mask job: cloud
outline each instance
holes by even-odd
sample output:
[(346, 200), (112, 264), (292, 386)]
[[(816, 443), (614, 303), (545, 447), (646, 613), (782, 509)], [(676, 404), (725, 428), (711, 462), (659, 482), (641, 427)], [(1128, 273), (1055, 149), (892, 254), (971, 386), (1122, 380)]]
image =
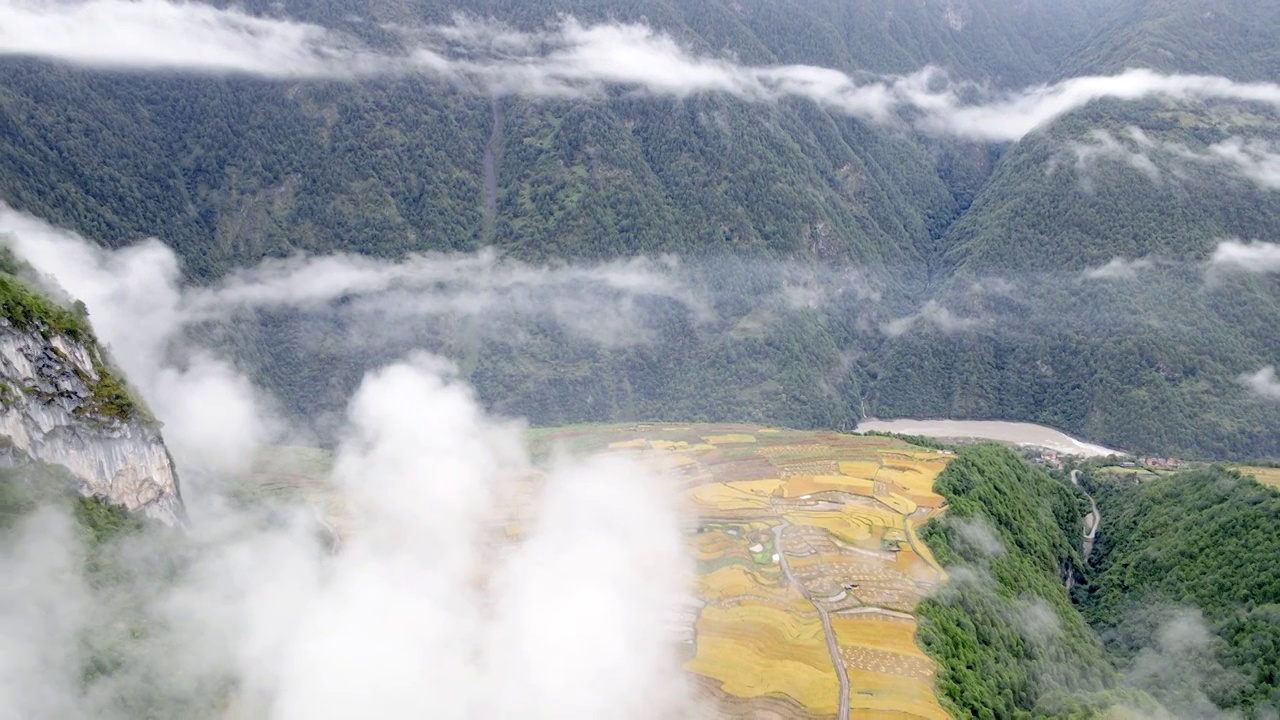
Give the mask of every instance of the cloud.
[(1043, 85), (1008, 94), (1003, 99), (972, 106), (960, 106), (956, 103), (942, 103), (942, 111), (927, 119), (924, 125), (947, 133), (976, 139), (1009, 140), (1020, 138), (1032, 130), (1094, 101), (1103, 99), (1138, 100), (1158, 97), (1173, 100), (1233, 100), (1280, 105), (1280, 85), (1272, 83), (1238, 83), (1222, 77), (1191, 75), (1170, 75), (1144, 69), (1132, 69), (1113, 76), (1094, 76), (1073, 78), (1049, 85)]
[(330, 309), (337, 300), (347, 303), (350, 311), (378, 316), (384, 323), (399, 323), (420, 317), (548, 317), (575, 333), (605, 345), (631, 344), (646, 338), (638, 302), (655, 298), (672, 299), (689, 309), (698, 321), (712, 316), (708, 302), (681, 282), (674, 258), (617, 260), (593, 265), (553, 264), (540, 267), (501, 257), (487, 249), (473, 255), (448, 254), (411, 255), (394, 263), (354, 255), (300, 256), (283, 260), (268, 260), (252, 268), (236, 271), (213, 287), (186, 291), (183, 310), (194, 319), (216, 319), (256, 308)]
[(936, 301), (929, 299), (918, 313), (893, 320), (881, 325), (881, 331), (890, 337), (897, 337), (903, 335), (922, 322), (946, 334), (953, 334), (973, 329), (983, 322), (977, 318), (967, 318), (958, 316)]
[[(334, 553), (308, 500), (286, 498), (248, 505), (222, 493), (244, 484), (216, 482), (273, 435), (262, 425), (266, 402), (244, 376), (206, 347), (188, 347), (183, 328), (194, 319), (246, 307), (310, 306), (337, 297), (450, 288), (486, 297), (528, 287), (558, 291), (584, 283), (625, 294), (671, 287), (627, 265), (535, 268), (487, 257), (417, 258), (405, 264), (285, 261), (242, 273), (213, 288), (193, 290), (179, 283), (172, 253), (154, 241), (120, 251), (101, 250), (29, 217), (0, 208), (0, 229), (11, 232), (17, 253), (89, 306), (91, 317), (166, 426), (184, 481), (195, 476), (205, 492), (187, 495), (193, 521), (189, 536), (175, 536), (157, 527), (118, 545), (103, 546), (93, 566), (112, 568), (106, 586), (81, 574), (86, 540), (67, 517), (41, 513), (0, 544), (0, 569), (20, 595), (0, 600), (0, 703), (28, 717), (121, 718), (149, 714), (177, 716), (193, 707), (221, 707), (232, 717), (303, 718), (378, 716), (617, 718), (682, 717), (698, 709), (681, 664), (681, 627), (672, 626), (691, 594), (692, 566), (684, 551), (685, 512), (672, 480), (634, 459), (562, 456), (545, 469), (532, 465), (520, 423), (489, 416), (449, 361), (418, 352), (368, 373), (349, 403), (329, 477), (312, 480), (350, 528)], [(92, 656), (112, 659), (102, 674), (82, 674)]]
[(1018, 600), (1014, 606), (1012, 617), (1022, 635), (1035, 643), (1047, 644), (1052, 642), (1061, 635), (1063, 628), (1062, 620), (1055, 609), (1044, 599), (1036, 596), (1024, 596)]
[(1150, 638), (1151, 644), (1138, 652), (1125, 671), (1126, 685), (1151, 693), (1177, 718), (1236, 718), (1238, 714), (1218, 708), (1207, 693), (1208, 689), (1243, 685), (1246, 680), (1237, 671), (1224, 668), (1219, 659), (1224, 651), (1224, 641), (1213, 634), (1200, 610), (1193, 607), (1165, 608), (1155, 607), (1142, 610), (1157, 617), (1145, 622), (1160, 622)]
[(68, 516), (42, 509), (7, 529), (0, 545), (0, 566), (10, 590), (0, 595), (0, 706), (14, 717), (31, 718), (75, 717), (76, 708), (77, 667), (81, 659), (76, 637), (89, 616), (89, 591), (78, 569), (84, 560), (77, 541), (77, 530)]
[(1280, 272), (1280, 244), (1260, 241), (1245, 242), (1237, 239), (1230, 239), (1219, 242), (1209, 261), (1211, 270), (1231, 271), (1262, 274)]
[(998, 557), (1004, 555), (1006, 551), (1002, 542), (994, 529), (986, 522), (978, 517), (970, 519), (954, 519), (950, 524), (960, 540), (983, 555), (990, 557)]
[(343, 77), (389, 69), (385, 59), (355, 51), (339, 36), (319, 26), (253, 16), (234, 8), (221, 9), (198, 2), (168, 2), (164, 0), (93, 0), (65, 2), (38, 0), (0, 0), (0, 54), (48, 58), (86, 66), (135, 70), (178, 70), (208, 73), (240, 73), (270, 78)]
[(1276, 366), (1265, 366), (1254, 373), (1241, 375), (1237, 380), (1250, 389), (1256, 394), (1263, 398), (1275, 400), (1280, 400), (1280, 378), (1277, 374)]
[[(353, 398), (329, 482), (353, 528), (338, 553), (327, 553), (304, 506), (228, 506), (192, 526), (190, 535), (175, 537), (159, 527), (95, 551), (111, 575), (92, 580), (82, 574), (86, 540), (66, 515), (42, 509), (0, 543), (0, 567), (18, 594), (1, 601), (0, 702), (28, 718), (126, 718), (148, 711), (167, 716), (195, 707), (221, 706), (232, 716), (281, 719), (377, 716), (598, 718), (685, 717), (698, 706), (681, 664), (680, 628), (671, 625), (692, 590), (692, 565), (684, 550), (685, 516), (673, 481), (631, 458), (562, 456), (545, 471), (532, 467), (519, 423), (489, 417), (445, 361), (420, 353), (369, 374)], [(111, 662), (102, 674), (81, 675), (85, 662), (105, 655)], [(513, 541), (502, 529), (514, 517), (525, 532)]]
[(683, 97), (703, 93), (723, 93), (759, 103), (790, 97), (810, 99), (834, 111), (875, 122), (902, 122), (900, 112), (909, 110), (920, 130), (982, 141), (1011, 141), (1072, 111), (1103, 98), (1134, 100), (1157, 97), (1178, 101), (1224, 99), (1280, 105), (1280, 84), (1237, 83), (1222, 77), (1162, 74), (1137, 68), (1112, 76), (1082, 77), (1012, 92), (995, 92), (984, 86), (951, 81), (942, 69), (930, 67), (902, 76), (875, 76), (806, 65), (750, 66), (690, 52), (669, 36), (644, 25), (607, 23), (587, 26), (569, 17), (548, 31), (530, 33), (460, 17), (452, 25), (400, 29), (405, 50), (399, 54), (378, 53), (337, 32), (299, 22), (248, 15), (239, 10), (157, 0), (91, 0), (69, 4), (45, 0), (0, 0), (0, 54), (42, 57), (94, 67), (247, 74), (270, 78), (355, 78), (372, 75), (421, 74), (488, 94), (516, 94), (539, 97), (574, 97), (618, 86), (660, 96)]
[(1160, 183), (1164, 176), (1155, 159), (1160, 158), (1172, 174), (1180, 178), (1185, 174), (1180, 171), (1188, 164), (1218, 168), (1242, 177), (1267, 190), (1280, 190), (1280, 152), (1275, 143), (1266, 140), (1232, 137), (1199, 150), (1193, 149), (1182, 143), (1153, 139), (1138, 127), (1129, 127), (1119, 137), (1105, 130), (1091, 130), (1088, 142), (1078, 142), (1070, 144), (1070, 151), (1075, 156), (1077, 171), (1087, 172), (1102, 160), (1124, 163), (1140, 171), (1153, 183)]
[(1239, 173), (1269, 190), (1280, 190), (1280, 149), (1277, 149), (1276, 143), (1258, 140), (1244, 140), (1237, 136), (1210, 146), (1208, 150), (1212, 156), (1233, 167)]
[(1124, 280), (1136, 278), (1140, 271), (1150, 269), (1155, 264), (1151, 260), (1146, 258), (1131, 260), (1118, 257), (1099, 267), (1086, 269), (1082, 274), (1083, 278), (1091, 280)]
[(1097, 130), (1090, 131), (1090, 142), (1072, 144), (1071, 149), (1076, 159), (1077, 172), (1085, 173), (1100, 160), (1120, 161), (1139, 171), (1153, 183), (1159, 183), (1161, 179), (1160, 171), (1148, 152), (1155, 147), (1152, 141), (1139, 128), (1130, 128), (1125, 132), (1130, 143), (1125, 143), (1107, 131)]
[(1247, 140), (1239, 138), (1231, 138), (1208, 147), (1210, 155), (1233, 167), (1236, 171), (1266, 189), (1280, 190), (1280, 152), (1275, 143), (1258, 140)]
[(165, 424), (164, 433), (180, 464), (227, 473), (246, 470), (254, 448), (275, 438), (276, 423), (268, 401), (231, 364), (209, 353), (184, 358), (172, 346), (189, 320), (184, 307), (176, 255), (154, 239), (114, 252), (91, 245), (84, 239), (0, 204), (0, 235), (8, 234), (15, 252), (49, 280), (44, 284), (60, 288), (87, 305), (96, 333), (132, 383)]

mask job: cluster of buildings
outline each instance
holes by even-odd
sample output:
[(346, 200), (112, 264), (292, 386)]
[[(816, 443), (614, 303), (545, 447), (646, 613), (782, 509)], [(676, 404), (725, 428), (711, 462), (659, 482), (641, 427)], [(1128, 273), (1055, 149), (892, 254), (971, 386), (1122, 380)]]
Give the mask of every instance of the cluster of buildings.
[(1149, 457), (1147, 458), (1142, 458), (1136, 461), (1126, 461), (1121, 463), (1121, 467), (1130, 468), (1135, 468), (1140, 467), (1154, 469), (1176, 469), (1182, 466), (1181, 461), (1175, 458), (1167, 458)]

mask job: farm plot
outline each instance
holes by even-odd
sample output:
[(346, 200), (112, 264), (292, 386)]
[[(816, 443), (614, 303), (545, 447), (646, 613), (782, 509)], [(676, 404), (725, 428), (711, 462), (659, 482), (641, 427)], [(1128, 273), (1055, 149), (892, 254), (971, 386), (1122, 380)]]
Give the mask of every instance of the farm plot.
[[(913, 611), (919, 600), (945, 577), (916, 534), (917, 527), (941, 510), (944, 500), (932, 491), (932, 483), (951, 457), (890, 438), (792, 431), (740, 425), (688, 426), (644, 425), (534, 431), (536, 441), (550, 446), (562, 441), (578, 450), (605, 449), (638, 453), (682, 474), (686, 495), (701, 519), (688, 541), (699, 572), (697, 591), (704, 603), (695, 622), (695, 650), (685, 666), (719, 703), (722, 712), (736, 716), (803, 717), (840, 715), (841, 681), (836, 662), (848, 679), (849, 718), (946, 718), (933, 690), (935, 665), (916, 645)], [(822, 616), (829, 617), (837, 658), (832, 656)]]

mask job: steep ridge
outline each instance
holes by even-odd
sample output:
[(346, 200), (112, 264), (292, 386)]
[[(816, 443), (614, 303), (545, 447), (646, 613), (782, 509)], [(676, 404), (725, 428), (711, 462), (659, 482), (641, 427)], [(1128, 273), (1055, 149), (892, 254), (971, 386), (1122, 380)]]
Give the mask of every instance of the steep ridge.
[(1089, 506), (1081, 495), (998, 445), (966, 447), (937, 479), (934, 489), (948, 500), (948, 514), (930, 524), (921, 535), (950, 574), (948, 585), (920, 606), (922, 646), (939, 662), (938, 693), (954, 717), (999, 718), (1165, 717), (1160, 707), (1142, 691), (1127, 687), (1107, 656), (1098, 637), (1072, 605), (1062, 581), (1083, 571), (1080, 526)]
[[(204, 284), (267, 257), (346, 252), (388, 259), (423, 251), (473, 251), (490, 243), (506, 255), (541, 263), (676, 254), (715, 301), (714, 326), (663, 310), (652, 347), (596, 348), (539, 327), (457, 351), (444, 330), (425, 340), (458, 358), (489, 406), (545, 424), (654, 418), (773, 422), (798, 427), (851, 427), (863, 415), (1015, 419), (1041, 423), (1138, 452), (1244, 458), (1278, 453), (1280, 406), (1240, 382), (1276, 362), (1280, 337), (1272, 318), (1280, 298), (1274, 274), (1209, 282), (1201, 270), (1224, 237), (1270, 240), (1280, 220), (1280, 194), (1213, 159), (1234, 142), (1275, 148), (1276, 117), (1244, 105), (1097, 102), (1009, 145), (964, 142), (853, 119), (801, 99), (751, 103), (718, 92), (661, 98), (622, 85), (570, 100), (503, 97), (498, 137), (490, 97), (423, 77), (388, 77), (358, 82), (104, 72), (5, 57), (0, 88), (0, 199), (115, 248), (153, 234), (177, 250), (189, 279)], [(405, 39), (383, 26), (495, 22), (545, 33), (563, 12), (583, 22), (636, 22), (663, 32), (692, 55), (750, 64), (812, 63), (853, 73), (907, 73), (932, 64), (993, 92), (1141, 64), (1165, 71), (1221, 72), (1235, 79), (1266, 78), (1271, 58), (1262, 41), (1276, 36), (1275, 10), (1245, 4), (930, 0), (680, 2), (588, 0), (554, 3), (297, 1), (284, 4), (248, 3), (252, 12), (308, 20), (392, 49)], [(228, 347), (301, 417), (336, 411), (363, 370), (390, 357), (325, 357), (334, 320), (263, 314)], [(878, 286), (843, 299), (836, 279), (800, 308), (769, 305), (794, 284), (782, 265), (879, 276)], [(1241, 30), (1239, 46), (1226, 47), (1200, 31), (1199, 26)], [(300, 379), (338, 376), (332, 394)], [(1116, 277), (1091, 279), (1111, 261), (1121, 262)]]
[(1096, 572), (1089, 586), (1075, 589), (1082, 613), (1100, 633), (1117, 664), (1181, 717), (1208, 717), (1224, 709), (1251, 718), (1271, 717), (1280, 701), (1280, 656), (1274, 651), (1280, 641), (1280, 582), (1269, 568), (1280, 547), (1280, 496), (1250, 478), (1223, 468), (1207, 468), (1144, 481), (1122, 475), (1087, 473), (1084, 479), (1096, 495), (1104, 518), (1093, 560)]
[(108, 365), (85, 320), (33, 293), (11, 274), (0, 274), (0, 294), (4, 299), (0, 333), (0, 467), (12, 468), (38, 463), (63, 466), (74, 476), (77, 493), (172, 526), (184, 522), (185, 514), (176, 474), (155, 422), (129, 394), (128, 389)]

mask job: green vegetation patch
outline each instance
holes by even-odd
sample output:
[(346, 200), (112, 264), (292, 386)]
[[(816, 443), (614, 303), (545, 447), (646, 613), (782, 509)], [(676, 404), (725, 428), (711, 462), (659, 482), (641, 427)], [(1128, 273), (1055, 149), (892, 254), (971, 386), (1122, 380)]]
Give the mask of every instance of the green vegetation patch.
[(916, 608), (921, 621), (920, 643), (939, 665), (938, 690), (940, 701), (956, 718), (1087, 718), (1116, 707), (1151, 710), (1155, 704), (1141, 693), (1120, 688), (1120, 677), (1108, 659), (1101, 642), (1071, 605), (1062, 576), (1083, 572), (1078, 540), (1086, 503), (1076, 492), (997, 445), (963, 448), (937, 479), (934, 489), (948, 499), (949, 509), (944, 517), (929, 524), (921, 535), (951, 577), (942, 590)]
[(64, 308), (35, 291), (14, 274), (19, 270), (19, 266), (10, 249), (0, 247), (0, 317), (4, 317), (21, 329), (37, 329), (47, 338), (55, 334), (63, 335), (80, 342), (92, 340), (92, 335), (87, 318), (87, 312), (82, 303), (76, 303), (73, 310)]
[[(1266, 717), (1264, 709), (1280, 707), (1280, 574), (1275, 566), (1280, 554), (1280, 496), (1236, 471), (1209, 467), (1139, 484), (1097, 475), (1087, 480), (1105, 518), (1095, 551), (1095, 578), (1078, 599), (1082, 612), (1100, 633), (1123, 669), (1151, 674), (1152, 693), (1168, 706), (1196, 716), (1220, 708), (1242, 712), (1245, 717)], [(1166, 648), (1177, 645), (1154, 666), (1151, 648)]]
[[(0, 315), (22, 330), (37, 330), (45, 339), (60, 335), (90, 348), (97, 380), (82, 373), (81, 377), (92, 393), (91, 400), (80, 408), (79, 414), (93, 418), (109, 418), (125, 422), (139, 416), (148, 421), (155, 420), (142, 403), (133, 395), (124, 379), (102, 359), (102, 353), (89, 323), (87, 307), (77, 300), (70, 309), (63, 307), (35, 290), (18, 276), (25, 268), (9, 247), (0, 246)], [(9, 385), (0, 383), (0, 401), (9, 402), (16, 396)]]

